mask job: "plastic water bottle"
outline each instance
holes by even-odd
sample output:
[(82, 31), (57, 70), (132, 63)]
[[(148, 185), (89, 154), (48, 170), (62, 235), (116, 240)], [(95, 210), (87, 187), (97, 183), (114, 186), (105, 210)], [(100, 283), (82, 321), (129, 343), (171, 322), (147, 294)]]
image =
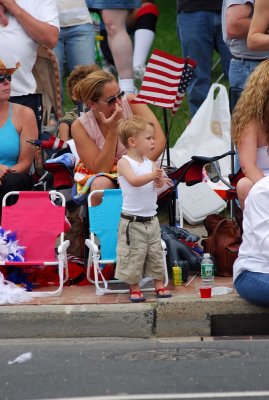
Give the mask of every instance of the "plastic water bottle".
[(202, 281), (200, 290), (201, 296), (202, 297), (211, 297), (211, 292), (212, 288), (214, 285), (214, 263), (209, 253), (205, 253), (201, 262), (201, 279)]

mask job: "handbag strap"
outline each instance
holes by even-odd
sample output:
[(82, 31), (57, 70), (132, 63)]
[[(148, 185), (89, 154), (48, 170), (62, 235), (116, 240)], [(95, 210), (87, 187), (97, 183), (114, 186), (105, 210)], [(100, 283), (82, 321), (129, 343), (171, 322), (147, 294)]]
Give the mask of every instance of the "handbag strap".
[[(221, 225), (227, 221), (229, 221), (225, 218), (223, 219), (217, 223), (216, 227), (215, 227), (213, 232), (212, 237), (210, 244), (209, 252), (210, 254), (214, 254), (216, 242), (216, 236)], [(234, 222), (232, 218), (231, 220), (233, 222)]]

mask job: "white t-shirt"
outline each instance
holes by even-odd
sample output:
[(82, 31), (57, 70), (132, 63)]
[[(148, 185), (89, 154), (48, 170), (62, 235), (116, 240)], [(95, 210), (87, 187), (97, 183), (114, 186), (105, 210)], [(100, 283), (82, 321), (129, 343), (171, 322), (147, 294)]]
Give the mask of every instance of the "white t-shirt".
[[(157, 203), (157, 192), (154, 185), (153, 181), (139, 187), (134, 187), (128, 183), (128, 182), (123, 176), (119, 176), (118, 179), (121, 190), (122, 188), (123, 202), (122, 211), (132, 215), (148, 217), (156, 215)], [(130, 164), (136, 176), (140, 176), (146, 174), (151, 173), (153, 168), (153, 162), (145, 157), (143, 163), (139, 163), (126, 155), (121, 156), (126, 159)]]
[(59, 13), (59, 19), (61, 28), (63, 27), (67, 27), (76, 25), (80, 25), (88, 23), (92, 23), (92, 19), (85, 0), (57, 0), (57, 4)]
[[(32, 71), (36, 59), (38, 43), (34, 41), (12, 15), (8, 14), (9, 24), (5, 27), (0, 27), (0, 58), (7, 67), (15, 67), (17, 61), (21, 62), (21, 67), (15, 72), (12, 78), (11, 87), (12, 88), (11, 95), (14, 96), (26, 95), (30, 93), (35, 93), (36, 89), (36, 83)], [(55, 0), (16, 0), (17, 4), (32, 16), (37, 19), (59, 28), (59, 23), (57, 5)]]
[(245, 207), (243, 217), (243, 240), (239, 250), (239, 255), (234, 264), (233, 269), (233, 280), (243, 271), (246, 270), (254, 272), (269, 273), (269, 214), (268, 210), (269, 200), (269, 176), (266, 176), (257, 182), (252, 188), (249, 193), (245, 203)]

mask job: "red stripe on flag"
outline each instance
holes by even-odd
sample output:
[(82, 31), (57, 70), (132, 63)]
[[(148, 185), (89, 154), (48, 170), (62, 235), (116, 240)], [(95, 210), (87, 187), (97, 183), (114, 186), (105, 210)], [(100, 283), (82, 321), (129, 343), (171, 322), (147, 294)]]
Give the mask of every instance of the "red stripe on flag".
[(165, 58), (163, 59), (168, 59), (176, 63), (180, 64), (180, 63), (184, 64), (185, 60), (176, 56), (173, 55), (161, 50), (157, 49), (155, 49), (152, 54), (152, 55), (156, 55)]
[(177, 66), (173, 66), (175, 65), (169, 64), (166, 60), (162, 60), (152, 59), (150, 62), (149, 67), (155, 68), (154, 67), (154, 66), (166, 68), (170, 70), (172, 72), (177, 73), (183, 70), (184, 68), (184, 64), (180, 64)]
[[(152, 87), (147, 84), (150, 83), (157, 85), (159, 84), (161, 85), (165, 85), (166, 87), (173, 88), (177, 87), (177, 82), (175, 82), (171, 83), (164, 80), (158, 79), (154, 79), (149, 77), (145, 77), (143, 81), (143, 87), (147, 86), (150, 87)], [(141, 87), (142, 89), (142, 86)]]
[(172, 55), (160, 50), (154, 50), (146, 68), (143, 81), (139, 92), (137, 96), (133, 101), (135, 103), (139, 103), (143, 102), (167, 108), (172, 108), (174, 113), (176, 112), (180, 105), (189, 81), (189, 71), (185, 74), (187, 64), (190, 69), (194, 68), (196, 64), (193, 60), (180, 58)]
[(178, 73), (177, 75), (173, 75), (167, 72), (158, 70), (159, 69), (153, 69), (149, 67), (149, 68), (147, 67), (144, 77), (144, 79), (152, 79), (156, 78), (153, 76), (151, 76), (155, 74), (159, 77), (158, 79), (164, 80), (168, 79), (176, 81), (175, 82), (177, 86), (178, 84), (178, 82), (182, 74), (183, 73)]

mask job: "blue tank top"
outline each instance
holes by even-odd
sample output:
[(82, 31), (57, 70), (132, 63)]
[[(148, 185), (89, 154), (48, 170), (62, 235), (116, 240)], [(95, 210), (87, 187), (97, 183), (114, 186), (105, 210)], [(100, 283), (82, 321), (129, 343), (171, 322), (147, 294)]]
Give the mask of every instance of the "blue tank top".
[(10, 108), (7, 120), (1, 128), (0, 126), (0, 164), (6, 165), (6, 166), (10, 167), (14, 166), (17, 162), (19, 156), (20, 150), (20, 136), (16, 129), (11, 120), (12, 110), (12, 105), (10, 102)]

